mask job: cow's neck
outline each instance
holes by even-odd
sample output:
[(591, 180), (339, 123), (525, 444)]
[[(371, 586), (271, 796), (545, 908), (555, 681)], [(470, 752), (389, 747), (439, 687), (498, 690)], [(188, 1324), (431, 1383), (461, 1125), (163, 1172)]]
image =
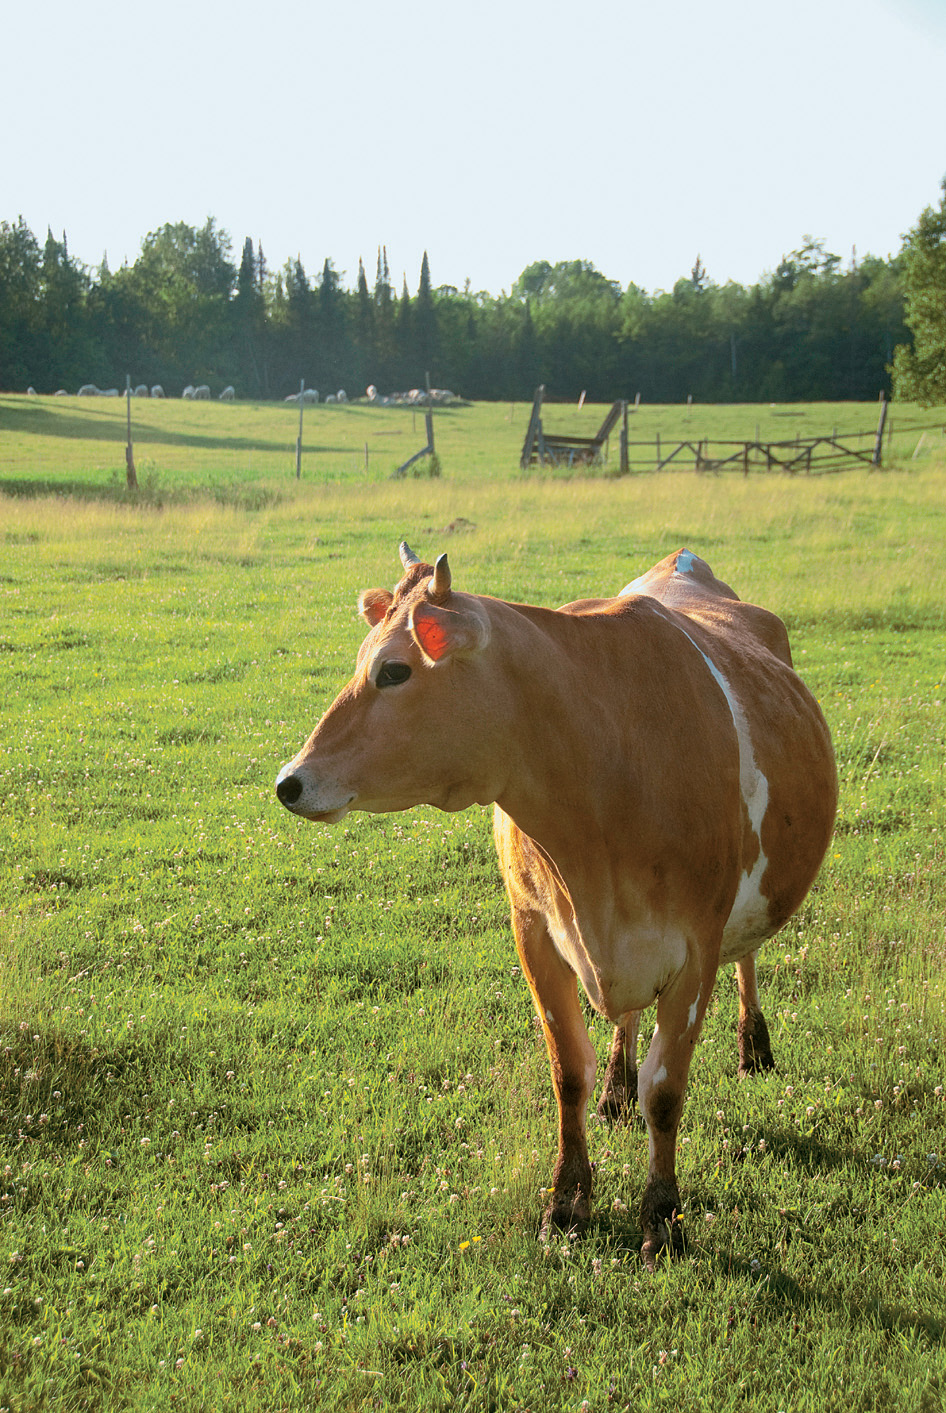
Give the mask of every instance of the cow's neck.
[[(607, 848), (607, 823), (613, 823), (619, 782), (615, 781), (613, 762), (626, 757), (628, 744), (619, 728), (628, 704), (617, 709), (615, 697), (627, 684), (615, 683), (616, 694), (601, 673), (616, 667), (609, 642), (602, 642), (596, 625), (558, 612), (502, 604), (494, 621), (493, 643), (501, 656), (498, 664), (512, 693), (505, 729), (513, 734), (507, 777), (495, 803), (561, 866), (573, 855), (576, 862), (598, 848)], [(621, 630), (633, 635), (634, 625), (624, 622)]]

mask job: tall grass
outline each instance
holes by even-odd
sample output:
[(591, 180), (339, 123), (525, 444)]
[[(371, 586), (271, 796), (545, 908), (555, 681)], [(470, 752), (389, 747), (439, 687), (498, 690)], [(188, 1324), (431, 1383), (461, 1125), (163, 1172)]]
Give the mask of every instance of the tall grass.
[[(110, 498), (33, 494), (0, 500), (0, 1114), (0, 1407), (15, 1409), (639, 1409), (938, 1409), (945, 1389), (946, 909), (944, 902), (944, 469), (917, 461), (907, 473), (802, 479), (665, 477), (582, 481), (448, 473), (442, 481), (302, 483), (252, 509), (205, 495), (132, 507)], [(396, 542), (404, 534), (422, 555), (449, 548), (457, 587), (550, 604), (617, 588), (684, 542), (741, 592), (787, 617), (798, 666), (820, 698), (835, 737), (843, 791), (838, 830), (819, 882), (800, 913), (762, 954), (761, 979), (779, 1072), (754, 1082), (736, 1080), (733, 979), (722, 974), (692, 1072), (678, 1155), (690, 1239), (686, 1258), (647, 1276), (637, 1256), (646, 1139), (640, 1130), (592, 1126), (596, 1221), (582, 1244), (534, 1240), (554, 1154), (555, 1118), (546, 1062), (512, 944), (485, 811), (349, 819), (335, 829), (300, 825), (274, 802), (272, 780), (348, 675), (362, 632), (353, 604), (359, 588), (397, 579)], [(590, 1020), (603, 1059), (609, 1028)]]

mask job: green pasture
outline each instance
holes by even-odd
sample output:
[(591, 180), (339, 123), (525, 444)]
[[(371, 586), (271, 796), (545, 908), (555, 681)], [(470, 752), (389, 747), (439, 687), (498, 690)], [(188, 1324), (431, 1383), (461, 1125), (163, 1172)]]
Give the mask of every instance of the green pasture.
[[(0, 1409), (16, 1410), (582, 1410), (939, 1410), (946, 1398), (946, 716), (946, 465), (935, 439), (907, 433), (891, 470), (816, 476), (523, 477), (517, 466), (527, 407), (459, 408), (436, 416), (442, 477), (391, 481), (391, 467), (423, 444), (423, 417), (360, 407), (307, 409), (303, 481), (293, 477), (297, 408), (138, 403), (140, 500), (124, 495), (124, 405), (0, 397), (0, 639)], [(819, 697), (835, 737), (842, 791), (837, 833), (812, 896), (759, 960), (777, 1073), (737, 1081), (734, 978), (722, 973), (693, 1066), (678, 1152), (689, 1251), (649, 1277), (638, 1258), (646, 1138), (639, 1126), (590, 1128), (596, 1215), (583, 1242), (535, 1240), (555, 1150), (555, 1112), (543, 1044), (516, 961), (485, 810), (349, 818), (335, 828), (300, 823), (275, 802), (274, 777), (349, 675), (363, 631), (353, 606), (360, 588), (397, 581), (400, 537), (428, 558), (448, 548), (456, 587), (547, 604), (614, 590), (684, 543), (740, 591), (786, 617), (799, 669)], [(691, 420), (752, 421), (779, 409), (692, 409)], [(554, 409), (547, 425), (598, 424), (603, 409)], [(814, 421), (871, 416), (872, 409), (795, 409)], [(893, 421), (919, 427), (936, 415), (893, 407)], [(610, 1030), (590, 1021), (602, 1063)]]
[[(295, 404), (194, 402), (132, 398), (132, 440), (141, 496), (152, 500), (198, 488), (221, 500), (256, 505), (295, 481), (299, 410)], [(0, 490), (32, 495), (48, 489), (75, 494), (125, 487), (126, 399), (0, 395)], [(789, 441), (796, 437), (865, 433), (858, 447), (870, 453), (879, 418), (878, 403), (816, 403), (795, 405), (641, 406), (629, 414), (629, 441), (652, 444), (658, 434), (665, 452), (676, 441)], [(372, 483), (388, 478), (427, 442), (423, 412), (403, 407), (376, 407), (363, 401), (342, 405), (305, 407), (302, 426), (302, 480), (311, 484)], [(532, 405), (492, 403), (442, 408), (434, 412), (435, 443), (443, 474), (454, 480), (485, 481), (519, 474), (519, 459)], [(885, 462), (921, 464), (946, 454), (946, 411), (896, 403), (890, 409), (885, 444)], [(546, 431), (592, 437), (602, 423), (606, 407), (551, 403), (542, 410)], [(600, 476), (618, 471), (618, 435), (614, 434)], [(426, 474), (426, 460), (407, 473), (413, 476)], [(546, 470), (544, 476), (567, 477), (571, 472)], [(631, 447), (631, 465), (646, 454)]]

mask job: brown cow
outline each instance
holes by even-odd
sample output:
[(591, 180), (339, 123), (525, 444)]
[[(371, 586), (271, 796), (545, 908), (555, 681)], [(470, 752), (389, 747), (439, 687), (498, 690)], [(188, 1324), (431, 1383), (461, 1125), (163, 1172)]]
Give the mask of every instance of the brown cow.
[[(739, 976), (739, 1070), (749, 1072), (773, 1064), (755, 982), (754, 951), (795, 912), (812, 884), (830, 838), (837, 800), (836, 768), (822, 711), (793, 670), (785, 627), (773, 614), (743, 602), (688, 550), (673, 553), (615, 597), (571, 603), (556, 611), (455, 592), (445, 555), (431, 568), (401, 545), (405, 573), (395, 590), (369, 589), (358, 604), (371, 630), (359, 652), (356, 673), (277, 780), (277, 796), (294, 814), (333, 823), (354, 809), (386, 813), (425, 803), (450, 811), (494, 802), (496, 846), (508, 890), (517, 947), (547, 1043), (560, 1120), (559, 1152), (543, 1228), (581, 1229), (589, 1218), (592, 1181), (584, 1124), (597, 1068), (577, 993), (580, 980), (594, 1008), (616, 1025), (599, 1113), (619, 1117), (636, 1093), (649, 1133), (649, 1174), (642, 1202), (643, 1258), (652, 1267), (661, 1247), (681, 1244), (674, 1148), (691, 1060), (719, 965), (734, 961)], [(640, 1010), (657, 1000), (657, 1026), (638, 1078), (636, 1054)]]

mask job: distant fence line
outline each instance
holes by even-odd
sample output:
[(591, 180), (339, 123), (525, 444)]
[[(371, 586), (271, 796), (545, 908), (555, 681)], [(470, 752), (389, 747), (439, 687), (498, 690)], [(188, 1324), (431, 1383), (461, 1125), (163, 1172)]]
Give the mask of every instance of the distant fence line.
[[(751, 472), (820, 473), (848, 469), (859, 463), (875, 466), (882, 465), (876, 442), (877, 434), (872, 431), (807, 437), (765, 442), (760, 440), (738, 441), (704, 439), (662, 445), (659, 433), (653, 442), (628, 442), (628, 471), (659, 471), (691, 454), (696, 472), (740, 471), (747, 477)], [(632, 456), (632, 448), (653, 448), (653, 458)]]
[[(888, 417), (889, 403), (881, 396), (878, 426), (870, 431), (839, 433), (836, 427), (830, 435), (797, 436), (788, 440), (762, 441), (757, 434), (755, 440), (693, 439), (663, 442), (658, 432), (649, 440), (631, 440), (628, 434), (628, 402), (620, 399), (612, 405), (596, 434), (590, 437), (547, 432), (543, 427), (542, 414), (545, 386), (537, 388), (519, 464), (524, 471), (535, 465), (575, 468), (603, 465), (608, 461), (611, 432), (620, 424), (620, 453), (617, 475), (658, 472), (675, 463), (677, 468), (691, 464), (697, 472), (741, 471), (745, 477), (752, 472), (820, 474), (849, 469), (859, 464), (881, 468), (885, 439), (888, 451), (894, 428)], [(909, 429), (923, 432), (942, 425), (938, 423)]]
[[(658, 432), (652, 440), (627, 442), (626, 463), (622, 465), (620, 474), (658, 472), (674, 463), (679, 467), (690, 465), (698, 472), (738, 471), (747, 476), (753, 472), (795, 474), (826, 474), (863, 465), (877, 469), (883, 467), (884, 443), (888, 451), (894, 430), (891, 420), (887, 419), (885, 425), (875, 430), (793, 438), (779, 441), (707, 439), (664, 442)], [(909, 427), (909, 433), (921, 432), (917, 452), (928, 430), (943, 430), (943, 423)]]

